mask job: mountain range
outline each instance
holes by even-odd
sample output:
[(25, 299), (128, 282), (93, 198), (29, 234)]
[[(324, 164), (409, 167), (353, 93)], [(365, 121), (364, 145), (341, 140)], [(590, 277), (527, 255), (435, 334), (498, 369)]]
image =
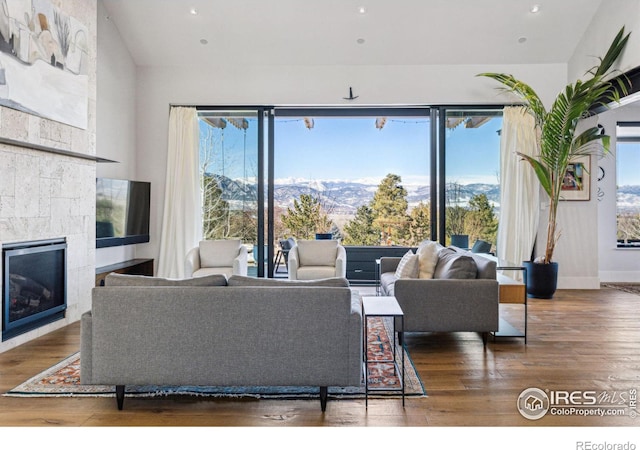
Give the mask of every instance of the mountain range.
[[(276, 206), (284, 209), (293, 206), (293, 202), (303, 194), (308, 194), (321, 200), (325, 209), (334, 215), (353, 216), (359, 206), (369, 204), (378, 188), (378, 184), (348, 181), (314, 181), (288, 180), (276, 182), (274, 186), (274, 201)], [(500, 203), (500, 190), (498, 184), (473, 183), (464, 185), (459, 184), (447, 186), (448, 193), (455, 191), (458, 198), (453, 204), (465, 206), (472, 197), (479, 194), (485, 194), (490, 202), (494, 207), (494, 212), (498, 214)], [(255, 201), (257, 194), (256, 185), (216, 175), (219, 185), (223, 192), (223, 198), (228, 201), (232, 208), (241, 208), (243, 202)], [(620, 187), (619, 199), (623, 209), (633, 209), (637, 211), (640, 200), (640, 186), (636, 185)], [(405, 185), (410, 210), (421, 202), (428, 202), (430, 198), (430, 188), (426, 185)]]

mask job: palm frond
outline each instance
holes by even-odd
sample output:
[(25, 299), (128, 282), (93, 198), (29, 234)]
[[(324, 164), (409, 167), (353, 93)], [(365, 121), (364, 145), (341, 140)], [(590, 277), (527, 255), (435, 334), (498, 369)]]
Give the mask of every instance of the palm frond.
[(587, 117), (594, 106), (604, 105), (608, 102), (618, 101), (621, 93), (627, 95), (625, 80), (609, 80), (614, 72), (613, 66), (626, 46), (630, 35), (623, 26), (611, 44), (604, 57), (598, 59), (598, 64), (587, 71), (589, 78), (585, 80), (580, 80), (568, 85), (556, 97), (549, 110), (546, 110), (538, 94), (527, 84), (508, 74), (486, 72), (478, 75), (494, 79), (502, 85), (500, 89), (517, 95), (524, 103), (524, 107), (534, 118), (537, 126), (540, 130), (539, 155), (531, 156), (517, 152), (517, 154), (531, 165), (541, 186), (550, 199), (547, 242), (544, 259), (547, 263), (551, 262), (559, 233), (556, 229), (556, 213), (561, 194), (562, 184), (568, 165), (576, 160), (579, 156), (609, 152), (610, 138), (597, 127), (592, 127), (576, 135), (577, 127), (581, 119)]

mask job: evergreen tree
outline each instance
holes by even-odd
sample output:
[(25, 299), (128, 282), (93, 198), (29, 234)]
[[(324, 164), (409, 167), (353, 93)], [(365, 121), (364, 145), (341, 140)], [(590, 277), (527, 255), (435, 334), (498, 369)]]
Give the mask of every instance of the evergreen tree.
[(354, 218), (344, 226), (345, 231), (347, 234), (344, 240), (345, 245), (380, 245), (380, 232), (374, 226), (374, 218), (372, 209), (366, 205), (362, 205), (357, 210)]
[(315, 198), (308, 194), (302, 194), (298, 200), (294, 200), (293, 208), (287, 208), (287, 212), (281, 216), (282, 223), (289, 231), (292, 235), (299, 239), (314, 239), (317, 232), (328, 232), (331, 228), (332, 222), (324, 211), (318, 198)]
[(489, 202), (486, 194), (473, 195), (469, 202), (469, 207), (464, 219), (465, 229), (465, 234), (469, 234), (470, 243), (477, 239), (481, 239), (490, 242), (495, 242), (498, 228), (498, 221), (494, 213), (494, 208)]
[(430, 220), (431, 208), (430, 203), (425, 203), (421, 202), (410, 212), (410, 224), (409, 228), (410, 232), (410, 244), (415, 245), (425, 240), (430, 239), (431, 235), (431, 218)]
[(389, 245), (402, 243), (407, 239), (409, 222), (407, 214), (408, 201), (406, 200), (407, 192), (405, 188), (401, 186), (401, 177), (394, 174), (388, 174), (382, 181), (377, 190), (371, 203), (371, 207), (374, 217), (374, 225), (380, 232), (382, 243)]

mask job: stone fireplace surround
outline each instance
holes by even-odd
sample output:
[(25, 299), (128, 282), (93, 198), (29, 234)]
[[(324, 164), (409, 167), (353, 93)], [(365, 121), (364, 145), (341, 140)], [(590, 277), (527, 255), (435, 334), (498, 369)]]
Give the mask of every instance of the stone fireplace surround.
[[(80, 319), (81, 313), (90, 309), (91, 289), (95, 282), (95, 196), (96, 162), (91, 160), (41, 151), (0, 143), (0, 244), (58, 238), (65, 238), (67, 242), (67, 307), (66, 318), (0, 343), (0, 353)], [(7, 139), (70, 151), (85, 155), (96, 155), (96, 26), (97, 2), (81, 0), (61, 0), (54, 2), (57, 6), (83, 23), (89, 29), (89, 83), (88, 126), (86, 130), (77, 128), (5, 107), (0, 107), (0, 136)]]

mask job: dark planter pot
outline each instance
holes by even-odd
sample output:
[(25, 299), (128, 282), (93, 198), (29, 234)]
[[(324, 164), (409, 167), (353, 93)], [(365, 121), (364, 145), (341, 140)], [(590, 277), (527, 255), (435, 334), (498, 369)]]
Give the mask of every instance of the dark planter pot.
[(557, 287), (558, 263), (553, 262), (548, 264), (542, 264), (534, 263), (531, 261), (526, 261), (522, 263), (526, 269), (527, 295), (529, 298), (552, 299)]

